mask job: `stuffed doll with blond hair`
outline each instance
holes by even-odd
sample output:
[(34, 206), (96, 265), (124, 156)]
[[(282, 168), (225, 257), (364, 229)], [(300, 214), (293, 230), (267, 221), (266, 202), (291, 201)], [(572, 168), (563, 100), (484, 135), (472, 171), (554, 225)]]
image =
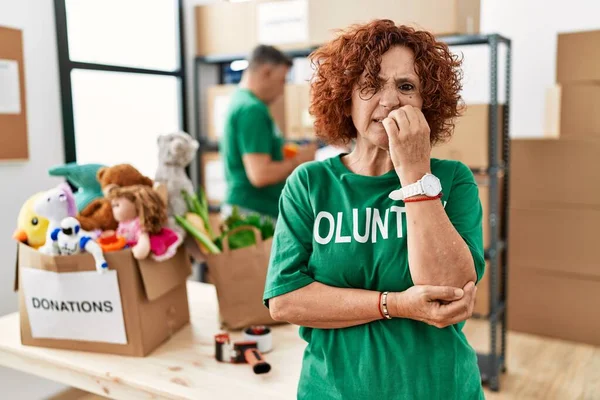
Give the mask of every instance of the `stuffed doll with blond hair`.
[(173, 257), (182, 241), (181, 235), (165, 226), (167, 222), (167, 207), (164, 200), (157, 191), (147, 185), (135, 185), (126, 187), (114, 187), (107, 189), (107, 197), (111, 202), (113, 215), (118, 224), (116, 235), (125, 238), (127, 243), (132, 249), (133, 256), (137, 259), (145, 259), (150, 255), (155, 261), (163, 261)]

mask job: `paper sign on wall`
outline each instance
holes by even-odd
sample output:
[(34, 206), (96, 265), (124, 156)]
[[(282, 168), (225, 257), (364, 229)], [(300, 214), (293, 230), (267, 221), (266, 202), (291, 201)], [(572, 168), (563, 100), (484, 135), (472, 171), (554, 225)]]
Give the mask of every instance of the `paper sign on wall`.
[(21, 103), (20, 86), (18, 62), (14, 60), (10, 60), (0, 59), (0, 114), (21, 114)]
[(21, 276), (29, 321), (33, 338), (45, 338), (75, 340), (121, 344), (127, 344), (127, 340), (116, 271), (109, 271), (99, 275), (96, 271), (82, 272), (58, 273), (31, 268), (22, 268)]
[(281, 1), (261, 3), (257, 4), (257, 33), (258, 43), (263, 44), (274, 45), (304, 43), (308, 42), (308, 4), (306, 0), (295, 0), (291, 1)]

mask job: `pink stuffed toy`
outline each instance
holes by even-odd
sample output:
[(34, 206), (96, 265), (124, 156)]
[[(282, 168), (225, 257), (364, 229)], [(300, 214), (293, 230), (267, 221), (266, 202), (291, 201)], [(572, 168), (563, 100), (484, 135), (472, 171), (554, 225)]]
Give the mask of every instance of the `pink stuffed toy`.
[(111, 202), (114, 218), (119, 224), (115, 235), (125, 238), (128, 245), (132, 247), (132, 253), (136, 259), (144, 259), (150, 255), (157, 261), (167, 260), (176, 254), (178, 246), (182, 243), (182, 237), (174, 231), (164, 227), (167, 222), (166, 204), (155, 190), (142, 184), (122, 188), (118, 187), (112, 188), (108, 193), (108, 197)]

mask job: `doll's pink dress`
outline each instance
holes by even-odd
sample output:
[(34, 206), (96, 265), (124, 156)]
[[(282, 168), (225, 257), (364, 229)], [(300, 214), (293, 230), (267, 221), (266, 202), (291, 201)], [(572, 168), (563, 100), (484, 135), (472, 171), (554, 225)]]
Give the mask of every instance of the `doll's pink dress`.
[[(157, 261), (163, 261), (172, 257), (176, 254), (178, 246), (182, 243), (182, 239), (180, 235), (174, 231), (168, 228), (162, 228), (158, 234), (150, 234), (150, 241), (151, 257)], [(116, 232), (118, 236), (121, 236), (125, 238), (129, 247), (132, 247), (136, 245), (142, 232), (139, 218), (135, 218), (129, 221), (120, 222)]]

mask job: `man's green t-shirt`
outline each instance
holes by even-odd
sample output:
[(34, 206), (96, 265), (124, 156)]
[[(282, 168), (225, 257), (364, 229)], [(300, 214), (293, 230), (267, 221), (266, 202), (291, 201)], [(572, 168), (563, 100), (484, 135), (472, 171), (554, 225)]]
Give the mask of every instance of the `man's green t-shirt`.
[(253, 186), (249, 180), (244, 167), (242, 158), (245, 154), (256, 153), (270, 154), (272, 161), (283, 161), (283, 140), (266, 104), (259, 99), (249, 90), (241, 88), (232, 94), (224, 128), (224, 134), (221, 140), (221, 151), (223, 156), (227, 186), (225, 202), (231, 205), (235, 205), (274, 217), (278, 216), (278, 201), (284, 186), (284, 182), (260, 188)]
[[(280, 209), (265, 288), (264, 299), (268, 306), (268, 299), (299, 289), (315, 281), (335, 287), (401, 292), (414, 285), (409, 271), (408, 260), (406, 219), (404, 202), (390, 200), (387, 194), (400, 187), (399, 177), (393, 170), (381, 176), (371, 177), (356, 174), (348, 170), (339, 156), (322, 162), (312, 162), (298, 168), (287, 181), (280, 200)], [(463, 323), (441, 329), (414, 320), (399, 319), (380, 320), (354, 327), (339, 329), (300, 328), (300, 335), (307, 343), (298, 390), (298, 399), (433, 399), (484, 399), (476, 355), (462, 332)], [(431, 171), (441, 180), (443, 195), (442, 200), (447, 215), (472, 252), (478, 280), (483, 274), (485, 265), (482, 236), (482, 210), (474, 177), (464, 164), (454, 161), (431, 159)]]

